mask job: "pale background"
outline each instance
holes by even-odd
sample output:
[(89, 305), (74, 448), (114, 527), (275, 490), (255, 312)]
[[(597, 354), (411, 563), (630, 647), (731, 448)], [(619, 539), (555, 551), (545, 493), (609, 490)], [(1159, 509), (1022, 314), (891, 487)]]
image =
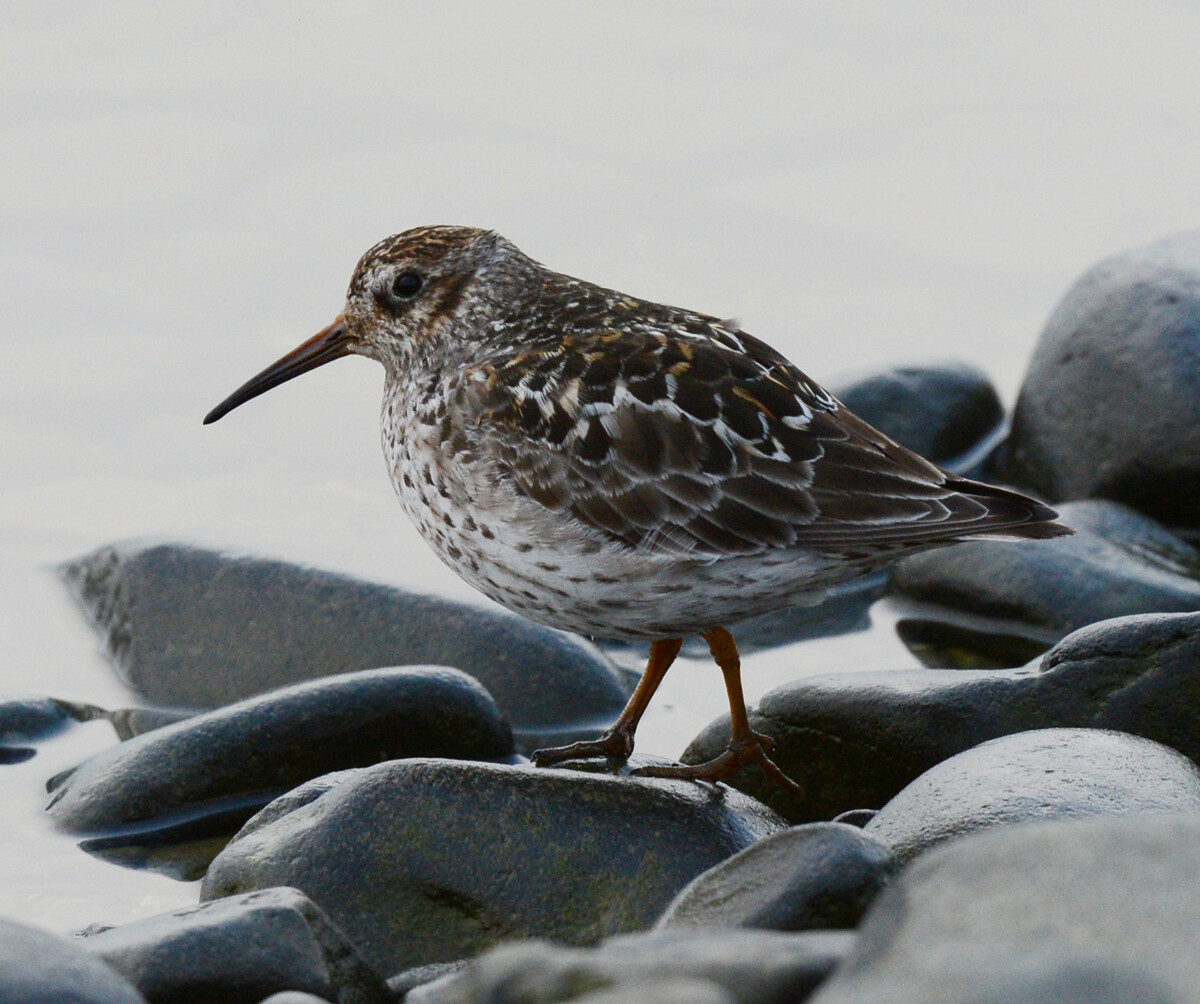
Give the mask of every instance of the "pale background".
[[(1100, 257), (1200, 223), (1200, 8), (1171, 2), (745, 4), (643, 1), (618, 3), (0, 3), (0, 319), (0, 697), (29, 692), (118, 704), (126, 700), (49, 570), (51, 564), (120, 537), (158, 535), (277, 555), (470, 599), (470, 591), (434, 560), (395, 506), (378, 451), (379, 371), (363, 359), (342, 362), (280, 389), (208, 429), (200, 417), (242, 381), (333, 319), (357, 256), (382, 236), (417, 224), (458, 223), (494, 228), (552, 267), (647, 297), (737, 318), (820, 379), (892, 363), (962, 357), (990, 371), (1010, 404), (1043, 320), (1076, 274)], [(0, 912), (66, 929), (195, 900), (193, 888), (100, 865), (44, 833), (36, 818), (43, 779), (83, 755), (64, 740), (21, 767), (0, 768), (9, 821), (1, 829)], [(911, 665), (887, 629), (754, 658), (747, 665), (750, 696), (798, 672)], [(718, 674), (682, 667), (640, 735), (641, 748), (671, 755), (724, 704)], [(96, 726), (85, 730), (94, 749), (112, 740)]]

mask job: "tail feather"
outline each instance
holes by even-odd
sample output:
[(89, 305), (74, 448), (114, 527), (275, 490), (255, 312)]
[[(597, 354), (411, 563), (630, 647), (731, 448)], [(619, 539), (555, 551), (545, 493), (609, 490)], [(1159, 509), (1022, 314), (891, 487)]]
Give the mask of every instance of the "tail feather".
[(1053, 508), (1037, 500), (1011, 490), (967, 479), (952, 477), (947, 480), (947, 486), (985, 505), (989, 514), (979, 527), (969, 534), (965, 534), (962, 539), (1047, 539), (1072, 535), (1076, 531), (1057, 520), (1059, 515)]

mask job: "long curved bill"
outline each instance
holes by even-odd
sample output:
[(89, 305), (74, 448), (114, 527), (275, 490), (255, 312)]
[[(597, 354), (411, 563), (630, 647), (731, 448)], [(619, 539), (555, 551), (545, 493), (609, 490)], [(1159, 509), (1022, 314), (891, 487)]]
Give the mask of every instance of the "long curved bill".
[(268, 367), (245, 383), (205, 416), (203, 424), (213, 423), (237, 407), (279, 385), (327, 363), (351, 353), (350, 339), (343, 318), (339, 316), (332, 324)]

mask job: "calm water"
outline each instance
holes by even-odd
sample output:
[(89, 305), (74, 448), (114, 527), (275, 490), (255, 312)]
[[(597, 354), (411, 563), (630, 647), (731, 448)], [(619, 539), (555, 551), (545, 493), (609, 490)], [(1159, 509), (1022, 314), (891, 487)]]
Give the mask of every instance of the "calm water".
[[(155, 535), (269, 554), (484, 603), (429, 554), (394, 503), (378, 451), (380, 372), (364, 359), (338, 363), (202, 429), (201, 415), (247, 377), (333, 318), (357, 256), (386, 233), (436, 221), (493, 227), (551, 266), (648, 297), (737, 317), (820, 379), (892, 363), (960, 356), (989, 370), (1010, 402), (1044, 317), (1079, 270), (1111, 251), (1200, 225), (1199, 9), (1183, 4), (811, 4), (738, 16), (722, 3), (485, 3), (207, 4), (200, 8), (12, 2), (0, 8), (0, 199), (4, 352), (0, 390), (0, 695), (45, 694), (114, 706), (128, 701), (51, 572), (53, 564), (116, 538)], [(92, 861), (40, 820), (44, 778), (114, 741), (103, 723), (77, 728), (23, 765), (0, 767), (0, 913), (64, 931), (195, 902), (195, 888)], [(749, 697), (801, 673), (912, 666), (881, 611), (872, 633), (796, 646), (747, 660)], [(672, 673), (639, 734), (641, 749), (672, 755), (725, 704), (718, 673), (684, 666)]]

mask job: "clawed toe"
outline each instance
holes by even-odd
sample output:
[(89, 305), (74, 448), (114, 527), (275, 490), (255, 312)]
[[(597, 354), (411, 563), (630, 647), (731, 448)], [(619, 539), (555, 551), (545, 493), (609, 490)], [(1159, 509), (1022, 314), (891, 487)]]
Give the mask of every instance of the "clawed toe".
[(569, 761), (603, 757), (612, 763), (623, 764), (633, 751), (633, 737), (622, 731), (610, 730), (595, 740), (575, 742), (566, 746), (541, 749), (534, 751), (531, 755), (532, 762), (538, 767), (545, 767)]
[(803, 788), (787, 776), (768, 754), (774, 750), (774, 742), (767, 736), (757, 733), (751, 733), (752, 739), (732, 742), (726, 750), (716, 758), (697, 765), (650, 766), (638, 768), (629, 773), (634, 776), (704, 781), (714, 783), (732, 776), (751, 764), (757, 763), (767, 777), (790, 793), (797, 795), (803, 794)]

